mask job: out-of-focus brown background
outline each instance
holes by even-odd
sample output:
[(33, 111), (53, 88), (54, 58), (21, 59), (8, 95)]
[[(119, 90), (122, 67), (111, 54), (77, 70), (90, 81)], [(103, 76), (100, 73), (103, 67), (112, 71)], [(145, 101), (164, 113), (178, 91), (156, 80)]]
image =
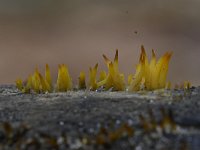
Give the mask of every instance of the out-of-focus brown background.
[(119, 48), (119, 58), (121, 71), (127, 74), (135, 72), (135, 65), (137, 64), (141, 45), (143, 43), (149, 55), (153, 47), (159, 56), (168, 50), (172, 50), (174, 54), (170, 63), (170, 67), (168, 79), (175, 83), (179, 83), (185, 80), (190, 80), (195, 85), (200, 85), (200, 57), (200, 0), (166, 0), (162, 1), (158, 0), (67, 0), (19, 0), (15, 1), (11, 0), (0, 0), (0, 83), (14, 83), (15, 79), (19, 77), (24, 79), (34, 70), (35, 66), (39, 66), (40, 70), (44, 70), (45, 63), (49, 63), (54, 79), (56, 78), (57, 69), (57, 65), (61, 63), (67, 64), (75, 84), (79, 73), (82, 70), (88, 71), (88, 67), (95, 65), (98, 61), (100, 69), (106, 69), (102, 56), (103, 53), (110, 57), (114, 57), (115, 49)]

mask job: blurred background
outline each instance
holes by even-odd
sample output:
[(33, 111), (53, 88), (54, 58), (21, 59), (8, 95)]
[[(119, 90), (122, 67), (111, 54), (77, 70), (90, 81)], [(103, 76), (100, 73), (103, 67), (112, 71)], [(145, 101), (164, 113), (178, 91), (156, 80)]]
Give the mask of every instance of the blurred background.
[(158, 56), (163, 55), (167, 51), (174, 51), (170, 66), (168, 78), (173, 83), (179, 83), (185, 80), (191, 81), (193, 85), (200, 85), (200, 68), (199, 70), (200, 61), (200, 0), (194, 0), (122, 0), (50, 0), (0, 0), (0, 84), (14, 83), (15, 79), (19, 77), (25, 79), (33, 70), (37, 65), (43, 73), (46, 62), (50, 65), (52, 74), (55, 81), (57, 72), (58, 64), (63, 63), (67, 64), (74, 83), (77, 83), (77, 79), (80, 71), (88, 71), (89, 66), (94, 66), (98, 61), (99, 65), (99, 69), (106, 69), (102, 54), (106, 54), (108, 57), (113, 58), (115, 53), (115, 48), (119, 49), (119, 56), (120, 70), (126, 74), (135, 73), (135, 67), (139, 59), (140, 47), (143, 43), (149, 56), (152, 48), (156, 50)]

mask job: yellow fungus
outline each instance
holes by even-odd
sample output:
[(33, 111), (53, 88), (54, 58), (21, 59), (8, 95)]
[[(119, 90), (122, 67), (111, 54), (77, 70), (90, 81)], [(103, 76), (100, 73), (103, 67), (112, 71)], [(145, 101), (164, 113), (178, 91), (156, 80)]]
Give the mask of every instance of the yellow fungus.
[(104, 55), (103, 56), (108, 68), (108, 73), (107, 77), (103, 80), (99, 82), (98, 83), (98, 87), (100, 86), (104, 86), (107, 91), (108, 89), (112, 88), (117, 91), (120, 91), (125, 90), (125, 85), (124, 76), (122, 73), (121, 75), (119, 71), (118, 60), (118, 50), (116, 50), (116, 52), (115, 57), (113, 62), (111, 61)]
[[(132, 80), (128, 89), (130, 91), (136, 91), (141, 90), (141, 86), (144, 86), (146, 90), (153, 90), (158, 89), (165, 88), (166, 84), (166, 79), (168, 71), (168, 67), (169, 61), (171, 57), (172, 53), (170, 52), (165, 53), (156, 63), (156, 56), (154, 50), (152, 50), (152, 58), (150, 62), (149, 64), (149, 62), (144, 48), (142, 45), (141, 49), (141, 53), (139, 63), (136, 68), (136, 72), (134, 76), (134, 80)], [(145, 84), (144, 82), (145, 80)]]
[(18, 79), (14, 82), (16, 83), (16, 87), (21, 91), (23, 90), (23, 83), (21, 79)]
[(91, 68), (90, 66), (89, 71), (89, 89), (92, 90), (96, 90), (98, 88), (96, 78), (98, 66), (98, 64), (97, 64), (93, 67), (95, 68)]
[[(18, 80), (16, 82), (16, 87), (20, 90), (25, 93), (29, 93), (32, 91), (34, 91), (36, 93), (40, 93), (51, 92), (53, 91), (53, 87), (52, 82), (50, 71), (48, 64), (46, 64), (45, 71), (45, 77), (42, 76), (38, 69), (39, 68), (36, 68), (33, 74), (34, 75), (29, 75), (29, 76), (27, 80), (24, 87), (21, 87), (22, 81)], [(72, 89), (72, 81), (70, 76), (69, 75), (67, 67), (64, 65), (59, 65), (58, 77), (57, 82), (57, 87), (56, 85), (57, 91), (63, 92), (64, 91), (66, 91)]]
[(99, 78), (99, 82), (104, 80), (105, 79), (107, 75), (105, 71), (101, 71), (100, 74)]
[(29, 76), (26, 82), (26, 85), (23, 91), (25, 93), (30, 93), (30, 91), (32, 88), (32, 75), (29, 75)]
[[(168, 70), (169, 63), (172, 53), (170, 52), (165, 53), (161, 58), (157, 59), (156, 55), (154, 50), (152, 50), (152, 57), (149, 61), (145, 51), (144, 46), (141, 46), (141, 52), (139, 62), (136, 67), (136, 71), (134, 75), (128, 75), (128, 91), (150, 90), (163, 89), (161, 88), (170, 89), (171, 87), (171, 83), (166, 81)], [(53, 91), (64, 92), (72, 89), (72, 80), (69, 74), (68, 69), (65, 64), (59, 65), (58, 70), (58, 75), (56, 84), (55, 88), (53, 85), (50, 70), (48, 64), (46, 64), (44, 78), (36, 67), (34, 73), (29, 76), (25, 82), (20, 79), (16, 80), (16, 87), (21, 91), (25, 93), (29, 93), (33, 92), (38, 93), (52, 92)], [(98, 63), (92, 68), (89, 69), (89, 79), (88, 88), (91, 90), (95, 90), (102, 86), (106, 90), (112, 89), (116, 91), (122, 91), (126, 89), (124, 74), (119, 71), (118, 56), (118, 50), (116, 50), (115, 56), (112, 62), (105, 54), (103, 56), (109, 72), (101, 71), (97, 81), (97, 75)], [(78, 85), (79, 89), (86, 89), (85, 77), (85, 73), (81, 72), (79, 76), (79, 81)], [(189, 89), (192, 85), (188, 82), (184, 82), (182, 86), (183, 89)]]
[(48, 91), (49, 93), (51, 90), (51, 89), (48, 83), (43, 77), (40, 73), (38, 69), (36, 67), (34, 74), (29, 76), (27, 80), (27, 83), (24, 90), (22, 90), (26, 93), (27, 93), (31, 92), (29, 91), (32, 90), (36, 93), (43, 93)]
[(35, 93), (40, 93), (41, 88), (41, 84), (40, 80), (39, 73), (38, 69), (36, 68), (34, 73), (32, 77), (32, 87)]
[(143, 77), (140, 83), (140, 90), (145, 90), (146, 89), (146, 85), (145, 87), (146, 80), (145, 77)]
[(64, 92), (72, 89), (72, 80), (69, 74), (67, 66), (63, 64), (61, 64), (60, 66), (59, 64), (58, 75), (56, 87), (56, 90), (59, 92)]
[(129, 76), (128, 74), (128, 87), (130, 85), (133, 80), (133, 76), (134, 77), (131, 73)]
[(42, 93), (45, 92), (51, 92), (51, 88), (48, 82), (44, 79), (40, 73), (39, 74), (40, 82), (41, 86), (40, 84), (40, 90)]
[(85, 77), (85, 73), (84, 72), (80, 72), (79, 79), (79, 87), (78, 85), (79, 89), (86, 89)]
[(191, 83), (189, 81), (185, 81), (184, 84), (184, 89), (187, 90), (191, 88)]

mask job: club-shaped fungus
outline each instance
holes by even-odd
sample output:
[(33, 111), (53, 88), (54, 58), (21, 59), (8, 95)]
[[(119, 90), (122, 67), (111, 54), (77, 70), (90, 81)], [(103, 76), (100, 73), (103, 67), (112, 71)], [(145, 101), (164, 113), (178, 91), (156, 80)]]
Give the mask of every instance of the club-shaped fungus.
[(166, 79), (168, 71), (168, 66), (170, 58), (171, 58), (172, 52), (169, 52), (165, 53), (157, 62), (156, 56), (154, 50), (152, 50), (152, 57), (150, 62), (149, 62), (144, 48), (142, 45), (141, 49), (141, 53), (139, 61), (139, 63), (136, 67), (136, 72), (131, 82), (129, 78), (130, 86), (128, 87), (128, 91), (137, 91), (141, 90), (141, 85), (144, 84), (144, 88), (147, 90), (154, 90), (158, 89), (165, 88), (166, 84)]
[(23, 83), (21, 79), (18, 79), (14, 82), (16, 83), (16, 87), (21, 91), (23, 90)]
[[(98, 80), (97, 75), (98, 63), (93, 68), (89, 67), (89, 80), (88, 87), (86, 87), (86, 80), (85, 73), (81, 72), (79, 76), (78, 87), (80, 89), (84, 89), (88, 88), (90, 90), (96, 90), (101, 87), (107, 90), (111, 89), (115, 91), (122, 91), (127, 90), (131, 92), (133, 91), (146, 90), (167, 89), (171, 89), (171, 83), (166, 81), (168, 70), (169, 62), (173, 52), (166, 52), (161, 58), (157, 59), (154, 50), (152, 50), (152, 57), (150, 61), (149, 61), (143, 46), (141, 46), (141, 52), (138, 65), (136, 66), (136, 70), (135, 74), (128, 75), (128, 83), (127, 88), (125, 84), (124, 74), (120, 73), (119, 69), (118, 60), (118, 50), (116, 50), (115, 56), (112, 62), (106, 55), (102, 55), (106, 63), (108, 70), (107, 74), (105, 71), (101, 71)], [(28, 79), (24, 82), (20, 79), (16, 79), (16, 87), (21, 91), (25, 93), (35, 92), (36, 93), (41, 93), (57, 91), (58, 92), (64, 92), (72, 89), (72, 80), (69, 73), (67, 66), (63, 64), (60, 64), (58, 70), (58, 74), (56, 86), (53, 86), (49, 67), (50, 66), (46, 65), (45, 72), (45, 76), (43, 77), (37, 68), (36, 68), (34, 73), (28, 77)], [(191, 85), (189, 81), (183, 83), (183, 89), (190, 89)]]
[(187, 90), (191, 88), (191, 83), (188, 81), (184, 81), (184, 89)]
[(61, 64), (60, 66), (59, 64), (58, 73), (57, 81), (56, 86), (56, 91), (60, 92), (64, 92), (72, 89), (72, 80), (69, 74), (67, 66), (63, 64)]
[[(21, 79), (16, 80), (16, 87), (21, 91), (24, 93), (29, 93), (33, 91), (33, 92), (38, 93), (52, 92), (54, 90), (52, 82), (50, 70), (48, 64), (46, 64), (45, 71), (45, 76), (43, 77), (37, 68), (35, 70), (33, 74), (31, 75), (29, 75), (28, 79), (23, 83)], [(72, 89), (72, 81), (70, 76), (69, 75), (68, 70), (66, 66), (62, 64), (63, 65), (59, 65), (58, 76), (57, 80), (56, 89), (59, 92), (63, 92)]]
[(117, 91), (121, 91), (125, 90), (125, 84), (124, 75), (119, 72), (118, 59), (118, 50), (116, 50), (116, 52), (115, 57), (113, 62), (111, 61), (104, 55), (103, 56), (104, 59), (108, 68), (108, 75), (105, 77), (106, 78), (98, 83), (98, 87), (100, 86), (104, 86), (106, 90), (111, 89), (109, 88), (113, 88), (113, 90)]
[(36, 67), (34, 74), (32, 76), (32, 84), (31, 86), (35, 93), (39, 93), (50, 92), (51, 90), (51, 88), (47, 80), (43, 78), (43, 77), (40, 73), (38, 69)]
[(96, 78), (98, 66), (98, 64), (97, 64), (93, 67), (95, 68), (91, 68), (90, 66), (89, 71), (89, 89), (92, 90), (96, 90), (98, 88)]
[(86, 89), (85, 77), (85, 73), (84, 72), (80, 72), (79, 78), (77, 79), (79, 79), (79, 83), (78, 88), (81, 89)]
[(34, 73), (32, 74), (34, 75), (30, 75), (27, 80), (25, 84), (24, 85), (21, 79), (16, 80), (16, 85), (19, 90), (25, 93), (30, 93), (30, 91), (35, 91), (33, 92), (38, 93), (51, 92), (52, 90), (52, 88), (51, 77), (48, 65), (46, 65), (45, 74), (45, 78), (43, 78), (43, 77), (40, 73), (38, 69), (36, 68)]

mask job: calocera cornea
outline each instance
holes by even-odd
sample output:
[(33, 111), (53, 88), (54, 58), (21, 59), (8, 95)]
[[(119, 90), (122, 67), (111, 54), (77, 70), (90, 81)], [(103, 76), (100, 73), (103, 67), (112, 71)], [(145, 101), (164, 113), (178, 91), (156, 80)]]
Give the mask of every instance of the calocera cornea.
[(53, 88), (52, 83), (50, 71), (48, 64), (47, 64), (45, 68), (45, 77), (42, 76), (37, 67), (36, 68), (33, 74), (31, 75), (29, 75), (28, 79), (27, 79), (24, 84), (21, 79), (17, 79), (16, 82), (16, 87), (21, 91), (25, 93), (30, 93), (31, 91), (35, 91), (33, 92), (37, 93), (52, 92)]
[(156, 55), (154, 50), (152, 50), (152, 57), (149, 63), (145, 50), (143, 46), (141, 46), (141, 52), (140, 56), (139, 63), (136, 67), (136, 72), (131, 80), (131, 76), (129, 76), (129, 84), (128, 91), (138, 91), (142, 89), (140, 88), (143, 88), (147, 90), (152, 90), (161, 89), (166, 87), (166, 85), (167, 83), (169, 87), (169, 83), (167, 82), (166, 82), (168, 70), (169, 62), (172, 55), (172, 52), (166, 52), (162, 57), (157, 60)]
[[(152, 50), (152, 57), (149, 62), (144, 46), (141, 46), (141, 52), (139, 62), (136, 67), (136, 73), (128, 76), (128, 85), (125, 84), (125, 79), (124, 74), (120, 72), (119, 67), (119, 59), (118, 50), (116, 50), (115, 56), (113, 62), (105, 55), (103, 55), (104, 60), (107, 67), (109, 71), (100, 71), (99, 77), (97, 80), (98, 68), (98, 63), (92, 68), (91, 66), (89, 69), (89, 78), (87, 86), (86, 84), (86, 76), (84, 72), (80, 72), (78, 80), (78, 89), (88, 89), (94, 91), (101, 87), (107, 90), (111, 89), (115, 91), (124, 91), (126, 90), (130, 92), (145, 90), (170, 89), (171, 87), (171, 82), (167, 81), (167, 77), (169, 64), (172, 54), (172, 52), (167, 52), (161, 57), (159, 59), (157, 58), (154, 50)], [(45, 68), (45, 73), (44, 78), (41, 74), (37, 68), (35, 70), (33, 74), (29, 76), (25, 82), (20, 79), (16, 79), (16, 87), (21, 91), (25, 93), (35, 92), (36, 93), (55, 92), (53, 91), (60, 92), (65, 92), (73, 89), (73, 82), (68, 70), (68, 67), (64, 64), (59, 65), (58, 69), (58, 73), (57, 80), (55, 86), (53, 85), (50, 71), (48, 63)], [(188, 82), (184, 82), (184, 89), (189, 89), (192, 85)]]
[(104, 86), (106, 90), (111, 89), (109, 88), (113, 88), (113, 90), (117, 91), (121, 91), (125, 90), (126, 86), (125, 85), (124, 74), (120, 73), (119, 69), (118, 60), (118, 50), (116, 50), (116, 52), (115, 56), (114, 61), (110, 61), (110, 59), (105, 56), (107, 55), (103, 55), (103, 57), (107, 66), (108, 70), (108, 74), (107, 75), (102, 81), (98, 82), (98, 87), (100, 86)]
[(68, 67), (66, 65), (62, 64), (60, 66), (59, 64), (58, 74), (56, 86), (56, 91), (60, 92), (64, 92), (72, 89), (72, 79), (69, 74)]
[(98, 62), (92, 69), (90, 66), (89, 71), (89, 85), (88, 85), (90, 90), (96, 90), (98, 87), (96, 79), (98, 66)]
[(85, 78), (85, 74), (82, 70), (82, 73), (81, 71), (78, 79), (79, 80), (78, 87), (80, 89), (86, 89), (86, 83)]

